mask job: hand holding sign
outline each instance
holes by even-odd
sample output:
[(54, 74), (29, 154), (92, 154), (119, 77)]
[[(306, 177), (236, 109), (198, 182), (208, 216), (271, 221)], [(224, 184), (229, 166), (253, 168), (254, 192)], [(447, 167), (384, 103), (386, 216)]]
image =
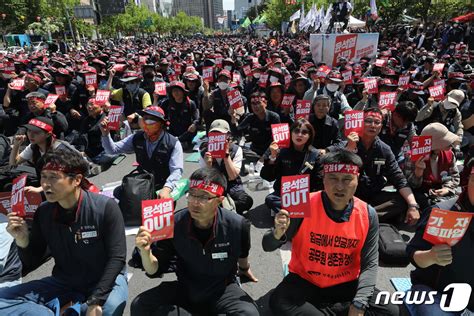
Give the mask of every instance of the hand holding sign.
[(418, 161), (419, 159), (429, 155), (431, 153), (432, 147), (432, 136), (413, 136), (411, 144), (411, 160), (414, 162)]
[(157, 95), (162, 96), (166, 96), (166, 82), (155, 82), (155, 88), (154, 93)]
[(290, 133), (289, 124), (287, 123), (281, 123), (279, 124), (271, 124), (272, 134), (274, 142), (276, 142), (280, 148), (289, 148), (290, 146)]
[(226, 154), (225, 150), (226, 150), (227, 135), (223, 133), (215, 132), (211, 132), (209, 133), (208, 152), (211, 154), (212, 158), (225, 158)]
[(13, 180), (12, 190), (11, 197), (11, 204), (12, 212), (16, 213), (19, 216), (24, 218), (26, 216), (25, 205), (25, 196), (24, 187), (25, 189), (27, 175), (21, 175)]
[(364, 120), (364, 112), (362, 111), (354, 110), (344, 111), (344, 133), (346, 137), (353, 132), (357, 133), (359, 135), (361, 134), (363, 130)]
[(116, 131), (120, 129), (120, 118), (122, 114), (123, 110), (123, 106), (111, 106), (109, 110), (108, 119), (108, 126), (109, 130), (113, 130)]
[[(152, 242), (166, 239), (173, 238), (174, 234), (174, 204), (173, 199), (152, 200), (146, 200), (142, 201), (142, 225), (149, 233)], [(140, 244), (143, 248), (149, 247), (149, 243), (144, 244), (147, 239), (147, 234), (142, 234), (143, 238)]]
[(96, 94), (95, 103), (95, 104), (99, 105), (103, 105), (109, 100), (110, 92), (111, 91), (105, 90), (98, 90)]
[(282, 208), (288, 210), (290, 217), (296, 218), (309, 217), (311, 214), (311, 209), (309, 201), (309, 177), (308, 173), (303, 175), (287, 176), (283, 176), (281, 182), (281, 192)]
[(287, 210), (282, 209), (280, 212), (275, 215), (274, 224), (275, 228), (273, 233), (275, 238), (275, 239), (280, 240), (286, 232), (290, 224), (290, 215)]

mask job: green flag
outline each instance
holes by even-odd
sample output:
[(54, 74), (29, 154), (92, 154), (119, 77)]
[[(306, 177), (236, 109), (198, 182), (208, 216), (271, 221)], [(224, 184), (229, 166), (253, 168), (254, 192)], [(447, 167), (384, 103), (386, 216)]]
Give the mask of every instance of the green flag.
[(245, 28), (249, 26), (251, 23), (250, 19), (247, 17), (241, 25), (241, 27)]
[(266, 16), (264, 13), (259, 20), (258, 23), (260, 24), (266, 22)]
[(260, 17), (261, 16), (257, 16), (253, 21), (252, 23), (254, 24), (258, 24)]

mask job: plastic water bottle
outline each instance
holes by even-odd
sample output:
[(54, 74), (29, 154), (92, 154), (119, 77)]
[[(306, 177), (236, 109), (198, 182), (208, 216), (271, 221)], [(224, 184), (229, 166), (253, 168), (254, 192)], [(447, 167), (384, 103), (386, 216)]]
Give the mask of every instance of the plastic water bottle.
[(120, 139), (121, 140), (123, 140), (126, 136), (126, 132), (125, 127), (121, 127), (119, 131)]
[(255, 173), (255, 167), (253, 162), (251, 162), (249, 166), (249, 173), (250, 177), (254, 177)]
[(264, 165), (261, 161), (257, 161), (256, 166), (255, 164), (255, 169), (256, 173), (260, 174), (261, 170), (262, 169)]

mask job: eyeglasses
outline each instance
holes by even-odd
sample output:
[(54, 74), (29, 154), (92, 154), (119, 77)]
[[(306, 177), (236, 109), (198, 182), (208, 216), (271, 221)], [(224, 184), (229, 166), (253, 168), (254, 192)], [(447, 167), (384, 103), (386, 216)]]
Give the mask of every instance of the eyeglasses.
[(299, 134), (305, 135), (303, 136), (309, 135), (310, 131), (305, 129), (295, 128), (293, 131), (294, 133), (298, 135)]
[(187, 200), (190, 201), (194, 200), (194, 201), (199, 203), (200, 204), (204, 204), (207, 202), (216, 198), (218, 198), (218, 196), (212, 197), (210, 197), (202, 195), (199, 196), (188, 193), (186, 195)]
[(373, 124), (377, 126), (381, 125), (382, 123), (382, 121), (378, 120), (368, 119), (364, 119), (364, 123), (367, 125), (369, 125)]

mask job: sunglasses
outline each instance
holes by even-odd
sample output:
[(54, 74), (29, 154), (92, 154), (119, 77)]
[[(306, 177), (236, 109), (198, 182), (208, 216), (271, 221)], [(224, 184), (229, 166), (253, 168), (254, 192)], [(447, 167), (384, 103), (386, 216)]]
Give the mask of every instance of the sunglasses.
[(310, 131), (305, 129), (295, 128), (293, 131), (293, 133), (298, 134), (296, 135), (300, 134), (305, 136), (310, 134)]

